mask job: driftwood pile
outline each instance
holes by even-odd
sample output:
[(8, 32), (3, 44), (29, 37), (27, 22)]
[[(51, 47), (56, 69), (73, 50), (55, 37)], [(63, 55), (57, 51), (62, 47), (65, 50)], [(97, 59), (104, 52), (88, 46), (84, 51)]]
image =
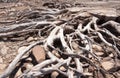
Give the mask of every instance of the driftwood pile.
[[(0, 74), (0, 78), (4, 78), (9, 77), (15, 72), (16, 67), (18, 67), (21, 63), (24, 59), (24, 61), (28, 59), (31, 53), (31, 49), (36, 45), (41, 46), (42, 50), (45, 52), (45, 56), (43, 52), (43, 56), (46, 58), (44, 60), (40, 61), (37, 60), (38, 63), (35, 64), (29, 69), (26, 68), (19, 76), (12, 76), (11, 78), (15, 77), (20, 78), (36, 78), (38, 77), (43, 78), (47, 78), (49, 74), (50, 76), (54, 73), (58, 73), (57, 74), (55, 78), (59, 77), (60, 78), (91, 78), (108, 78), (108, 74), (112, 73), (112, 77), (116, 77), (117, 76), (113, 73), (118, 71), (120, 67), (120, 65), (118, 62), (120, 58), (120, 17), (115, 14), (113, 10), (107, 9), (103, 10), (105, 9), (100, 10), (99, 8), (95, 9), (96, 8), (78, 8), (72, 7), (74, 8), (57, 9), (43, 8), (35, 10), (25, 14), (22, 14), (16, 22), (16, 24), (10, 26), (2, 27), (0, 29), (0, 38), (8, 38), (8, 39), (25, 37), (26, 35), (37, 34), (40, 39), (36, 42), (30, 45), (24, 50), (20, 51), (18, 55), (16, 55), (15, 59), (11, 62), (5, 71), (1, 76)], [(111, 69), (107, 70), (102, 66), (102, 59), (105, 57), (109, 57), (113, 59), (114, 61), (114, 65)], [(98, 54), (101, 52), (103, 54)], [(21, 69), (21, 67), (18, 68)]]

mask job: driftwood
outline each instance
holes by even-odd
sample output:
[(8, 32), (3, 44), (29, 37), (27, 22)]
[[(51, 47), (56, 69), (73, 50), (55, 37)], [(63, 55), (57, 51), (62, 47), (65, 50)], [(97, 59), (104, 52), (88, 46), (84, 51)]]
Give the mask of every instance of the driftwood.
[[(114, 49), (114, 53), (118, 56), (113, 56), (117, 58), (116, 59), (120, 58), (120, 36), (120, 23), (115, 21), (116, 20), (108, 21), (104, 21), (101, 23), (99, 23), (101, 19), (102, 15), (96, 14), (91, 14), (90, 10), (87, 12), (82, 11), (82, 13), (81, 14), (81, 10), (74, 11), (68, 10), (71, 8), (63, 10), (55, 9), (41, 9), (42, 13), (38, 13), (40, 14), (42, 18), (45, 17), (44, 20), (33, 21), (31, 18), (31, 22), (16, 24), (2, 28), (0, 28), (0, 38), (7, 37), (11, 37), (9, 38), (16, 37), (13, 35), (18, 35), (23, 34), (20, 36), (25, 36), (25, 35), (33, 32), (37, 32), (39, 36), (44, 38), (44, 40), (43, 41), (39, 41), (35, 43), (28, 46), (25, 50), (20, 52), (10, 64), (3, 74), (1, 76), (0, 74), (0, 78), (4, 78), (8, 77), (12, 73), (15, 68), (17, 64), (21, 62), (21, 59), (25, 53), (26, 53), (35, 46), (38, 45), (43, 45), (44, 48), (48, 58), (44, 61), (36, 65), (29, 70), (27, 70), (18, 77), (19, 78), (28, 78), (43, 77), (48, 74), (50, 74), (55, 71), (61, 74), (65, 77), (72, 78), (79, 78), (92, 76), (95, 72), (99, 72), (103, 75), (108, 72), (104, 70), (105, 69), (101, 67), (101, 59), (95, 54), (95, 50), (93, 49), (93, 45), (97, 45), (98, 44), (103, 47), (108, 46), (106, 47), (112, 48)], [(84, 72), (84, 69), (90, 70), (89, 66), (93, 67), (93, 71), (92, 72), (86, 71), (88, 72)], [(58, 57), (51, 52), (54, 50), (58, 53), (60, 57)], [(60, 67), (64, 66), (65, 70), (66, 71), (61, 70)], [(114, 29), (107, 29), (108, 27), (112, 27)], [(74, 42), (77, 45), (73, 45)], [(90, 56), (90, 54), (92, 56), (92, 60)], [(85, 66), (86, 63), (88, 66)], [(113, 18), (117, 18), (117, 16)], [(46, 17), (50, 17), (49, 19)], [(107, 34), (107, 39), (106, 37)]]

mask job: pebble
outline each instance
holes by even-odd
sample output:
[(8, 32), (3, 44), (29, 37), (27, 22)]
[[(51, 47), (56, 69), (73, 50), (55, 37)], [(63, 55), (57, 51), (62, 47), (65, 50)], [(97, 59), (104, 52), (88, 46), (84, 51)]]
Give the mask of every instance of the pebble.
[(0, 64), (0, 70), (4, 70), (7, 66), (6, 64)]
[(79, 49), (79, 45), (77, 43), (73, 42), (72, 43), (73, 47), (72, 45), (73, 49), (78, 50)]
[(61, 66), (60, 69), (62, 71), (66, 71), (65, 67)]
[(58, 78), (56, 77), (60, 74), (59, 73), (55, 71), (51, 73), (51, 78)]
[(32, 53), (34, 56), (37, 62), (41, 62), (41, 61), (45, 60), (46, 56), (46, 55), (45, 51), (43, 47), (39, 45), (35, 46), (32, 50)]
[(4, 42), (0, 42), (0, 45), (5, 45), (5, 43)]
[(1, 56), (0, 59), (0, 63), (3, 63), (3, 60)]
[(105, 70), (108, 70), (112, 68), (113, 66), (114, 68), (114, 62), (110, 61), (109, 61), (102, 62), (102, 65)]
[(105, 53), (102, 52), (95, 52), (96, 55), (101, 56)]
[(19, 53), (24, 50), (25, 50), (27, 46), (23, 46), (18, 49), (18, 53)]
[(2, 70), (0, 70), (0, 74), (1, 74), (5, 71)]
[(22, 73), (23, 72), (26, 70), (28, 70), (32, 68), (33, 66), (33, 64), (29, 63), (24, 63), (24, 64), (21, 69)]
[(38, 40), (38, 38), (34, 38), (34, 40)]
[(113, 54), (112, 52), (109, 56), (110, 56), (111, 58), (115, 56)]
[(6, 55), (9, 48), (10, 47), (8, 47), (4, 45), (3, 45), (2, 49), (0, 50), (2, 51), (0, 51), (3, 56)]
[(16, 78), (17, 78), (22, 74), (21, 69), (19, 69), (16, 74), (15, 77)]
[(27, 40), (27, 42), (30, 42), (34, 40), (34, 38), (33, 37), (29, 37)]
[(52, 51), (52, 52), (56, 57), (60, 58), (61, 57), (59, 53), (55, 50)]
[(0, 50), (1, 56), (5, 56), (6, 55), (9, 48), (9, 46), (8, 48), (5, 44), (5, 42), (0, 42)]
[(97, 51), (101, 51), (99, 52), (103, 51), (102, 47), (94, 44), (93, 46), (92, 44), (93, 49)]

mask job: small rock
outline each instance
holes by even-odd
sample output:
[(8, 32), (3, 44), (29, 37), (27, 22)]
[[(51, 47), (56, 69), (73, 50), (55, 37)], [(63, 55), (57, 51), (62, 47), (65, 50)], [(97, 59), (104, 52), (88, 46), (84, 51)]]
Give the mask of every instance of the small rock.
[(0, 64), (0, 70), (4, 70), (7, 66), (6, 64)]
[[(111, 74), (106, 74), (106, 78), (116, 78)], [(120, 76), (119, 75), (119, 77), (120, 77)]]
[(26, 66), (27, 69), (31, 69), (33, 66), (33, 64), (29, 63), (27, 63)]
[(30, 58), (28, 58), (25, 60), (32, 61), (32, 58), (28, 57)]
[(24, 50), (25, 50), (27, 46), (23, 46), (18, 49), (18, 53), (19, 53)]
[(112, 52), (109, 56), (110, 56), (111, 58), (115, 56), (113, 54)]
[(33, 37), (29, 37), (27, 40), (27, 42), (30, 42), (34, 40), (34, 38)]
[[(10, 58), (12, 56), (9, 54), (8, 53), (5, 57), (5, 58)], [(11, 59), (9, 59), (9, 60), (10, 60)]]
[(5, 41), (9, 39), (7, 38), (3, 38), (4, 41), (5, 39)]
[(114, 62), (110, 61), (109, 61), (102, 62), (102, 65), (105, 70), (108, 70), (112, 68), (113, 66), (114, 68)]
[(17, 78), (22, 74), (21, 69), (19, 69), (16, 74), (15, 77), (16, 78)]
[(21, 69), (22, 73), (23, 72), (26, 70), (28, 70), (32, 68), (33, 66), (33, 64), (29, 63), (24, 63), (24, 64)]
[(55, 50), (52, 51), (52, 52), (56, 57), (60, 58), (60, 54)]
[(56, 77), (60, 74), (59, 73), (55, 71), (51, 73), (51, 78), (58, 78)]
[(77, 43), (73, 42), (72, 43), (73, 47), (72, 45), (73, 49), (78, 50), (79, 49), (79, 45)]
[(41, 46), (38, 45), (36, 46), (32, 49), (32, 53), (34, 56), (37, 62), (41, 62), (41, 61), (45, 60), (46, 56), (46, 54), (44, 48)]
[(96, 55), (101, 56), (105, 53), (102, 52), (95, 52)]
[(65, 67), (61, 66), (60, 69), (62, 71), (66, 71)]
[(3, 60), (1, 56), (0, 59), (0, 63), (3, 63)]
[(90, 54), (88, 55), (91, 60), (92, 58), (94, 57)]
[(103, 51), (102, 47), (94, 44), (93, 46), (92, 44), (93, 49), (97, 51), (101, 51), (99, 52)]
[[(18, 53), (22, 52), (23, 51), (27, 48), (27, 46), (23, 46), (18, 49)], [(24, 56), (23, 55), (21, 59), (23, 59), (29, 56), (30, 53), (28, 51)]]
[(5, 71), (2, 70), (0, 70), (0, 74), (1, 74)]
[(0, 42), (0, 45), (5, 45), (5, 43), (4, 42)]
[(15, 56), (17, 53), (15, 52), (11, 55)]
[(68, 25), (69, 26), (65, 26), (64, 31), (65, 34), (69, 34), (73, 32), (74, 32), (74, 28), (73, 27)]
[(34, 38), (34, 40), (38, 40), (38, 38)]
[(9, 48), (10, 47), (8, 47), (4, 45), (3, 46), (1, 50), (1, 54), (4, 55), (6, 55)]

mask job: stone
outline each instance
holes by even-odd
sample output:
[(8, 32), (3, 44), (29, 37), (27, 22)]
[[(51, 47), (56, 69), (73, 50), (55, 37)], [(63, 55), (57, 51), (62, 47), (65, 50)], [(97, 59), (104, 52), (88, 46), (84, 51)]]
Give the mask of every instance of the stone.
[(18, 53), (19, 53), (24, 50), (25, 50), (27, 46), (23, 46), (18, 49)]
[(3, 56), (6, 55), (9, 48), (10, 47), (8, 47), (4, 45), (3, 45), (2, 49), (0, 50), (2, 51), (0, 51)]
[[(28, 46), (23, 46), (18, 49), (18, 53), (19, 53), (26, 49), (27, 47)], [(30, 52), (27, 52), (24, 56), (23, 55), (21, 59), (23, 59), (29, 56)]]
[(109, 56), (110, 56), (111, 58), (115, 56), (113, 54), (112, 52)]
[(3, 60), (1, 56), (0, 59), (0, 63), (3, 63)]
[(92, 46), (94, 50), (99, 51), (99, 52), (103, 51), (102, 47), (98, 45), (93, 44)]
[(2, 41), (1, 40), (0, 45), (4, 45), (6, 44)]
[(55, 71), (51, 73), (51, 78), (58, 78), (56, 77), (60, 74), (59, 73)]
[(37, 62), (41, 62), (41, 61), (45, 60), (46, 56), (46, 55), (45, 51), (43, 47), (39, 45), (38, 45), (34, 47), (33, 46), (32, 53), (35, 58)]
[(60, 58), (61, 57), (59, 53), (55, 50), (52, 51), (52, 52), (56, 57)]
[(5, 71), (2, 70), (0, 70), (0, 74), (1, 74)]
[(30, 58), (28, 58), (25, 60), (32, 61), (32, 58), (28, 57)]
[(101, 56), (105, 53), (101, 52), (96, 52), (94, 53), (98, 56)]
[(11, 55), (16, 56), (18, 54), (15, 52)]
[(38, 38), (34, 38), (34, 40), (38, 40)]
[(0, 70), (6, 70), (4, 69), (8, 66), (5, 64), (0, 64)]
[(66, 26), (65, 25), (64, 32), (65, 34), (69, 34), (73, 32), (74, 32), (74, 30), (73, 26), (68, 26), (70, 25)]
[(4, 57), (6, 58), (10, 58), (11, 56), (12, 55), (8, 54)]
[(79, 49), (79, 45), (77, 43), (73, 42), (72, 43), (73, 47), (72, 45), (73, 49), (78, 50)]
[(29, 63), (27, 63), (26, 66), (27, 69), (31, 69), (33, 66), (33, 64)]
[(33, 66), (33, 64), (31, 63), (26, 63), (28, 62), (24, 63), (22, 67), (21, 66), (21, 71), (24, 72), (26, 70), (28, 70), (32, 68)]
[(106, 70), (108, 70), (112, 68), (113, 66), (114, 68), (114, 62), (110, 61), (105, 61), (101, 63), (103, 68)]
[(16, 74), (15, 77), (16, 78), (17, 78), (22, 74), (21, 69), (19, 69)]
[(60, 69), (62, 71), (66, 71), (65, 67), (61, 66)]
[(34, 38), (33, 37), (29, 37), (27, 40), (27, 42), (30, 42), (34, 40)]

